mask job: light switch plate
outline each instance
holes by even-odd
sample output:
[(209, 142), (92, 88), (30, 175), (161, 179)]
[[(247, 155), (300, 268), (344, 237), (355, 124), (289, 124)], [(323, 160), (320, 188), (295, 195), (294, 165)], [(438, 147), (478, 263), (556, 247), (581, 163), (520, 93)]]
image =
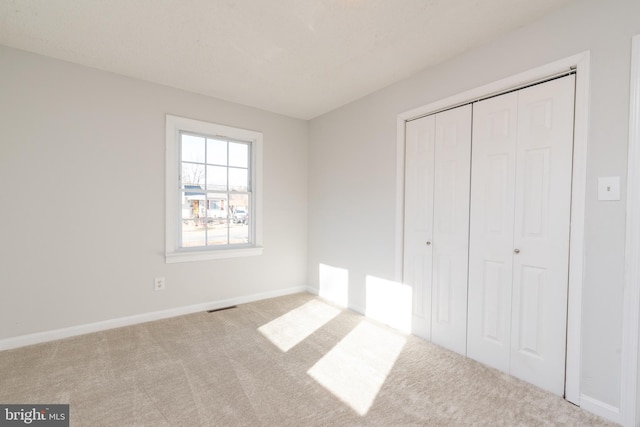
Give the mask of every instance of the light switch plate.
[(598, 200), (607, 201), (615, 201), (620, 200), (620, 179), (619, 175), (614, 177), (598, 177)]

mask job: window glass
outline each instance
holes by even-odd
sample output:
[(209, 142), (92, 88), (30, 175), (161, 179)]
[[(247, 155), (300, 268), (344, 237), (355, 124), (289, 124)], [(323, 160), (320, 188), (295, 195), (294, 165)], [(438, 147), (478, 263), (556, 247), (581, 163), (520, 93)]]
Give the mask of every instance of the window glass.
[(247, 243), (249, 238), (249, 229), (250, 219), (249, 200), (247, 194), (235, 194), (231, 196), (230, 203), (230, 209), (232, 210), (231, 221), (233, 225), (230, 228), (230, 243), (240, 244), (241, 243)]
[(242, 143), (231, 142), (229, 145), (229, 166), (244, 167), (244, 168), (248, 167), (248, 161), (249, 157), (248, 144)]
[(204, 165), (192, 163), (182, 162), (182, 183), (185, 187), (190, 186), (197, 186), (203, 188), (205, 180), (205, 170)]
[(227, 165), (227, 141), (208, 138), (207, 141), (207, 163), (210, 164), (223, 165)]
[(228, 168), (224, 167), (216, 166), (207, 166), (207, 178), (207, 190), (223, 191), (227, 191), (227, 174)]
[(248, 170), (246, 169), (229, 168), (229, 188), (231, 191), (246, 192), (248, 191)]
[(205, 138), (186, 134), (182, 134), (181, 141), (181, 157), (182, 161), (195, 162), (200, 163), (204, 163), (205, 157)]
[(182, 180), (180, 187), (183, 191), (181, 225), (181, 248), (226, 246), (250, 243), (250, 213), (249, 150), (250, 144), (221, 139), (196, 136), (183, 132), (180, 140)]

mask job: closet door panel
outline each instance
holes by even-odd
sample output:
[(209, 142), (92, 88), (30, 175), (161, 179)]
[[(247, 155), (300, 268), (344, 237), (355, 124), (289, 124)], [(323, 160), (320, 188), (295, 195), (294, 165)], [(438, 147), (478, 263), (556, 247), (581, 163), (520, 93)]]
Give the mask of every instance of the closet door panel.
[(473, 108), (473, 130), (469, 266), (469, 288), (467, 352), (468, 356), (505, 372), (509, 372), (511, 329), (511, 303), (514, 213), (515, 205), (515, 180), (518, 97), (516, 91), (476, 103)]
[(412, 287), (413, 302), (412, 333), (430, 340), (432, 260), (433, 255), (431, 242), (433, 223), (434, 152), (435, 128), (435, 116), (431, 115), (406, 123), (405, 156), (405, 212), (404, 235), (404, 262), (403, 271), (404, 283)]
[(518, 139), (516, 167), (516, 195), (513, 252), (513, 297), (511, 374), (559, 395), (564, 394), (564, 372), (565, 364), (571, 187), (574, 97), (575, 76), (572, 75), (518, 91)]
[(433, 266), (431, 338), (433, 342), (462, 354), (466, 354), (468, 245), (471, 138), (471, 106), (467, 105), (440, 113), (435, 115), (435, 172), (434, 191)]

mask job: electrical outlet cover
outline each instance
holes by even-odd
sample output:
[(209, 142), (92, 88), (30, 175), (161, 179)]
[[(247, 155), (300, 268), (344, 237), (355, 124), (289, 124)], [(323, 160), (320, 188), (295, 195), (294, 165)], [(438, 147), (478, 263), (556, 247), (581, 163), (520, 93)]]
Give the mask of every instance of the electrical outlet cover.
[(166, 286), (165, 278), (163, 277), (157, 277), (155, 278), (154, 279), (154, 290), (158, 291), (160, 290), (164, 290)]
[(616, 201), (620, 200), (620, 176), (615, 176), (613, 177), (598, 177), (598, 200), (605, 201)]

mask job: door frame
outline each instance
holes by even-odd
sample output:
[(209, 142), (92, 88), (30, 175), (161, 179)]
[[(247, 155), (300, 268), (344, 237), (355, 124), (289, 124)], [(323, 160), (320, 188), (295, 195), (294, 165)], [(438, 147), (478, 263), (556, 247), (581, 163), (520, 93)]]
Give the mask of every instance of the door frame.
[(586, 172), (588, 129), (590, 66), (590, 51), (585, 51), (497, 81), (431, 103), (402, 113), (397, 115), (396, 168), (396, 211), (395, 262), (396, 280), (403, 283), (404, 187), (404, 163), (405, 123), (414, 119), (528, 85), (572, 70), (576, 70), (573, 167), (572, 175), (571, 226), (569, 264), (569, 279), (565, 381), (565, 399), (580, 406), (581, 332), (582, 294), (584, 265), (584, 225), (586, 193)]
[(640, 266), (637, 261), (640, 257), (640, 100), (640, 34), (632, 38), (629, 123), (628, 167), (627, 174), (627, 211), (625, 261), (625, 282), (623, 302), (623, 315), (621, 357), (621, 377), (620, 422), (626, 426), (636, 426), (640, 420), (637, 397), (639, 353), (640, 309)]

